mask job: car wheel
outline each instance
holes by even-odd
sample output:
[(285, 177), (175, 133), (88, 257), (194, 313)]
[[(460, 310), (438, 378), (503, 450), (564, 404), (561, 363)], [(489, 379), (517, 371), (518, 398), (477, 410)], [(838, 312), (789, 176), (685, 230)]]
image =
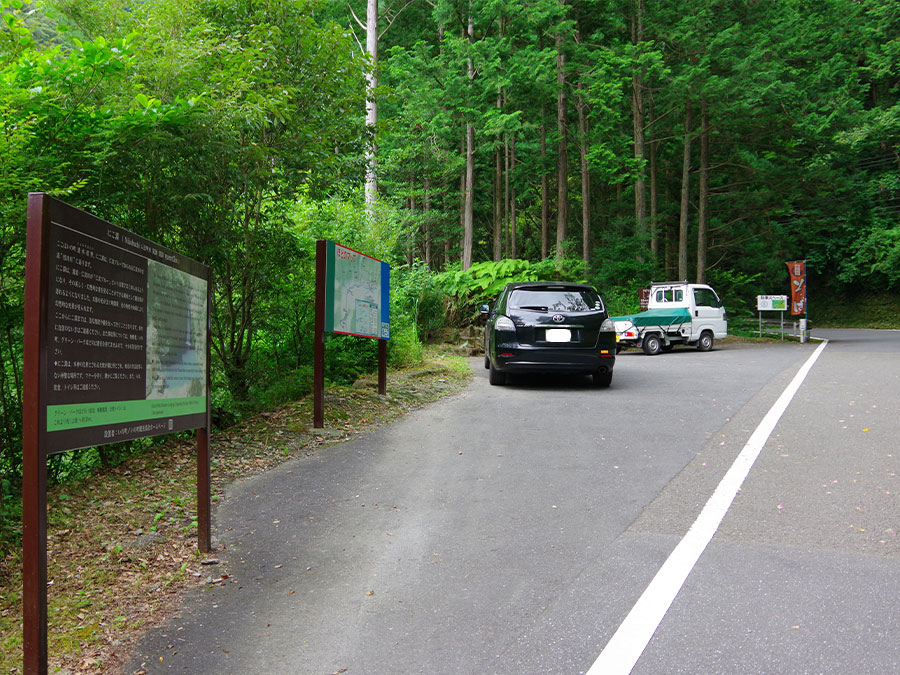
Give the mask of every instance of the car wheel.
[(642, 342), (642, 348), (644, 353), (651, 356), (659, 354), (662, 348), (662, 342), (658, 336), (654, 334), (652, 334), (645, 337)]
[(697, 349), (700, 351), (708, 351), (712, 350), (714, 343), (714, 339), (713, 334), (705, 330), (701, 335), (697, 343)]
[(608, 388), (611, 384), (613, 375), (612, 371), (603, 372), (597, 371), (592, 374), (594, 385), (601, 388)]
[(489, 381), (491, 385), (505, 385), (507, 381), (507, 374), (498, 370), (490, 363), (489, 370)]
[(489, 370), (490, 366), (490, 360), (489, 356), (485, 353), (484, 362), (484, 368)]

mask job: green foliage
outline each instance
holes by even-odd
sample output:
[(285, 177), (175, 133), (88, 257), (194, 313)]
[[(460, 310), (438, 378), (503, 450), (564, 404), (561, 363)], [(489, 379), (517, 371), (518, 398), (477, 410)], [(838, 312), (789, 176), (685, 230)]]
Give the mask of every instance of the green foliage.
[(448, 298), (443, 290), (439, 287), (434, 274), (419, 262), (412, 265), (405, 265), (394, 267), (391, 272), (391, 325), (408, 326), (417, 341), (427, 339), (429, 334), (443, 327), (446, 321), (445, 309)]
[(635, 282), (639, 283), (644, 287), (648, 286), (650, 281), (659, 280), (655, 274), (657, 266), (648, 255), (641, 256), (635, 255), (635, 251), (641, 248), (640, 238), (627, 236), (604, 236), (600, 244), (592, 251), (590, 278), (604, 296), (610, 293), (614, 288), (623, 286), (632, 290)]
[(714, 288), (725, 306), (729, 316), (737, 317), (754, 315), (756, 311), (756, 296), (771, 294), (763, 286), (763, 277), (759, 273), (750, 275), (731, 270), (716, 270), (710, 274), (709, 282)]
[(640, 304), (640, 290), (647, 287), (647, 284), (632, 280), (625, 284), (611, 287), (604, 291), (600, 291), (606, 306), (609, 316), (619, 316), (635, 314), (641, 311)]
[(490, 261), (475, 263), (467, 270), (450, 270), (437, 275), (434, 282), (449, 298), (448, 314), (451, 324), (469, 323), (477, 319), (479, 306), (492, 302), (508, 283), (528, 281), (561, 281), (584, 282), (585, 265), (581, 259), (544, 260), (534, 263), (518, 259), (506, 259), (495, 262)]
[(836, 294), (823, 292), (815, 292), (810, 295), (809, 308), (809, 316), (814, 327), (825, 328), (897, 329), (900, 324), (900, 298), (896, 295), (873, 294), (864, 292)]

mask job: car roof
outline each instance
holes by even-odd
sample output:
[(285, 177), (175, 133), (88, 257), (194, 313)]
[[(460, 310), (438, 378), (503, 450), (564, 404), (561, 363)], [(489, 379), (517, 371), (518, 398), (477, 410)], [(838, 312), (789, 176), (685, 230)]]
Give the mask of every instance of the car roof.
[(506, 289), (510, 291), (522, 289), (535, 290), (588, 290), (596, 292), (595, 288), (588, 284), (568, 282), (550, 282), (538, 281), (536, 282), (515, 282), (507, 284)]

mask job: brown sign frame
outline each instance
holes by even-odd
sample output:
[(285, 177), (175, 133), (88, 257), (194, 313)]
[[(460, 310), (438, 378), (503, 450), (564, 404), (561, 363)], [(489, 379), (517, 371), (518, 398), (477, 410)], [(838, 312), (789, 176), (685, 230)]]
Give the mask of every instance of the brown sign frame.
[[(314, 342), (313, 413), (313, 428), (324, 428), (324, 390), (325, 368), (325, 332), (334, 332), (333, 326), (329, 329), (326, 314), (329, 307), (328, 296), (333, 293), (334, 271), (329, 274), (329, 247), (340, 246), (343, 250), (347, 248), (327, 240), (319, 239), (316, 243), (316, 256)], [(344, 333), (378, 340), (377, 362), (378, 382), (378, 391), (381, 396), (386, 395), (387, 363), (387, 336), (378, 337), (353, 333)], [(362, 256), (375, 260), (365, 254), (355, 252)], [(385, 288), (382, 293), (387, 293), (389, 289)], [(376, 261), (384, 265), (383, 261)]]
[[(210, 268), (43, 193), (29, 193), (27, 214), (23, 366), (23, 645), (25, 674), (47, 674), (47, 456), (56, 452), (189, 429), (197, 429), (198, 548), (204, 553), (211, 550), (209, 312), (211, 305)], [(165, 273), (148, 274), (148, 268), (181, 270), (186, 278), (205, 281), (205, 298), (200, 284), (189, 291), (189, 302), (205, 302), (205, 316), (192, 317), (190, 306), (183, 310), (189, 324), (185, 334), (203, 337), (190, 344), (191, 364), (171, 364), (192, 395), (179, 399), (174, 394), (182, 391), (158, 375), (161, 402), (138, 401), (156, 380), (148, 376), (147, 353), (148, 277), (165, 278)], [(137, 281), (143, 272), (144, 286)], [(168, 298), (164, 289), (156, 294)]]

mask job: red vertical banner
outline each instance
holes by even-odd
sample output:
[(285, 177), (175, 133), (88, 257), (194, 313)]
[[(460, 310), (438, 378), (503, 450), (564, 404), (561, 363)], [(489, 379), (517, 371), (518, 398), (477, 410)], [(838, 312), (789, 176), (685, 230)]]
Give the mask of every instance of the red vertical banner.
[(790, 278), (791, 300), (791, 315), (801, 315), (806, 313), (806, 305), (807, 297), (805, 261), (793, 261), (786, 263), (789, 271)]

